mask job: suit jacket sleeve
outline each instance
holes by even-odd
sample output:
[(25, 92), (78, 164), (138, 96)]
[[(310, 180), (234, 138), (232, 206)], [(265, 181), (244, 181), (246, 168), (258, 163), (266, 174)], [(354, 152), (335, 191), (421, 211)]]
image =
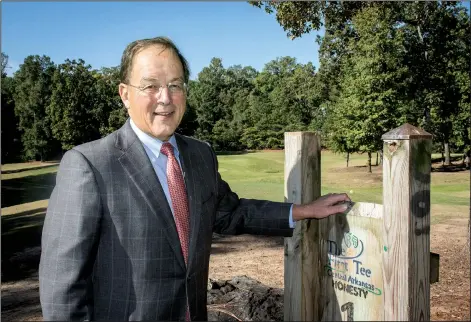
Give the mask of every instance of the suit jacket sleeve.
[(265, 235), (291, 237), (293, 232), (289, 224), (289, 214), (292, 203), (274, 202), (270, 201), (240, 198), (221, 177), (218, 170), (218, 162), (215, 152), (211, 149), (215, 167), (217, 186), (217, 204), (216, 217), (214, 222), (213, 231), (217, 233), (231, 235), (244, 234)]
[(90, 318), (91, 292), (87, 291), (91, 277), (99, 236), (99, 229), (101, 214), (101, 208), (100, 195), (92, 168), (84, 156), (76, 150), (70, 150), (63, 156), (56, 178), (56, 185), (51, 195), (42, 233), (42, 250), (39, 269), (40, 291), (40, 298), (44, 320), (82, 320)]

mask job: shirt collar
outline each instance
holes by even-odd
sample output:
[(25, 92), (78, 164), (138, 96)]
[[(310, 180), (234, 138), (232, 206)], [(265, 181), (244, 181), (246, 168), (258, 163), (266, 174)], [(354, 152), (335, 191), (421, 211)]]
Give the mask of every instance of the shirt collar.
[[(162, 146), (164, 142), (156, 138), (151, 136), (139, 129), (132, 119), (130, 119), (130, 123), (131, 127), (136, 134), (140, 141), (149, 149), (154, 153), (157, 158), (161, 155), (160, 151)], [(179, 152), (176, 140), (175, 135), (172, 135), (168, 141), (173, 147), (174, 151), (175, 157), (179, 158)]]

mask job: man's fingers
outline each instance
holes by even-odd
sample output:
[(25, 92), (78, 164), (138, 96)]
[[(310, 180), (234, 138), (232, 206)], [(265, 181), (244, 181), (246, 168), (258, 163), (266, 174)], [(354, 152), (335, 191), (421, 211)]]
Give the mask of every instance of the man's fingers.
[(329, 207), (329, 211), (331, 214), (344, 213), (348, 208), (348, 204), (340, 204), (342, 205), (337, 205)]
[(346, 193), (342, 193), (340, 194), (333, 194), (328, 196), (329, 202), (331, 205), (335, 204), (339, 202), (346, 201), (351, 201), (347, 194)]

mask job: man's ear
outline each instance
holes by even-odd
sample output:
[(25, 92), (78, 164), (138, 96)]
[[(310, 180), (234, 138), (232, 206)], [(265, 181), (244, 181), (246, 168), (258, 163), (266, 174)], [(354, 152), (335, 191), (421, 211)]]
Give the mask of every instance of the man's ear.
[(123, 103), (127, 110), (128, 109), (130, 108), (129, 95), (129, 88), (126, 84), (120, 83), (119, 86), (119, 94)]

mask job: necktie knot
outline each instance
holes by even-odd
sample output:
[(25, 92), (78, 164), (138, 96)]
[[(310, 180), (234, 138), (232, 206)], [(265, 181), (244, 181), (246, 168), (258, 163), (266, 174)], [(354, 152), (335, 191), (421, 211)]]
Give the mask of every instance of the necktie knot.
[(173, 156), (174, 156), (173, 146), (168, 142), (164, 142), (161, 148), (161, 153), (162, 153), (168, 157)]

